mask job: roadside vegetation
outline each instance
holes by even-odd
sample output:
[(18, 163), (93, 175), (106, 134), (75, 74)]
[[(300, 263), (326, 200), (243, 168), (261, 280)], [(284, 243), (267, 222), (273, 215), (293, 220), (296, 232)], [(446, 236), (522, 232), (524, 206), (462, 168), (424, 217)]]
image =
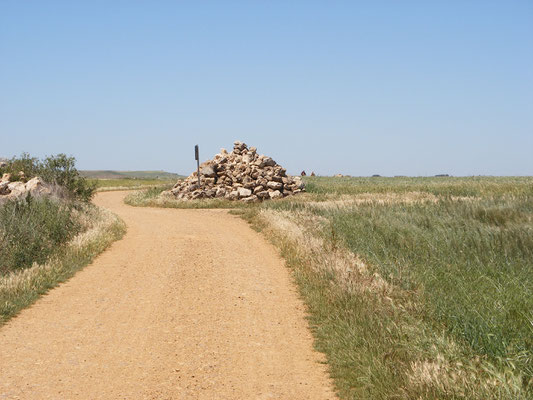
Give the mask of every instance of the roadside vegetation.
[(124, 224), (114, 215), (96, 207), (88, 202), (94, 194), (95, 187), (78, 173), (74, 166), (76, 160), (63, 155), (49, 157), (42, 161), (24, 154), (19, 158), (12, 158), (0, 172), (12, 174), (13, 179), (28, 179), (38, 176), (59, 189), (50, 196), (33, 197), (29, 194), (22, 198), (10, 200), (0, 206), (0, 324), (34, 301), (42, 294), (71, 276), (78, 270), (87, 264), (113, 241), (121, 237), (125, 230)]
[(46, 157), (43, 161), (24, 153), (19, 157), (14, 157), (8, 161), (4, 167), (0, 167), (0, 176), (4, 174), (9, 174), (11, 182), (19, 180), (28, 180), (34, 177), (40, 177), (47, 183), (56, 185), (62, 188), (71, 199), (87, 202), (91, 199), (95, 192), (96, 187), (79, 173), (75, 166), (75, 158), (62, 154)]
[[(309, 310), (309, 318), (317, 349), (326, 354), (330, 371), (342, 399), (533, 399), (533, 177), (407, 178), (316, 178), (306, 179), (308, 193), (246, 207), (236, 202), (234, 211), (248, 220), (279, 247), (289, 266)], [(170, 207), (176, 200), (158, 200), (156, 188), (127, 199), (132, 204)], [(196, 207), (190, 201), (185, 207)], [(197, 208), (208, 204), (197, 203)]]

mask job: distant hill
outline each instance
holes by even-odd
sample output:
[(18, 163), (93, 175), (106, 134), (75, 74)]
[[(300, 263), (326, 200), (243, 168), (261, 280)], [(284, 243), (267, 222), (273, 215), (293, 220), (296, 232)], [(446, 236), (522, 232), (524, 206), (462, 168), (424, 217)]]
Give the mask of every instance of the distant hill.
[(81, 170), (80, 173), (82, 176), (93, 179), (150, 179), (173, 180), (182, 177), (181, 175), (164, 171), (124, 171), (102, 170)]

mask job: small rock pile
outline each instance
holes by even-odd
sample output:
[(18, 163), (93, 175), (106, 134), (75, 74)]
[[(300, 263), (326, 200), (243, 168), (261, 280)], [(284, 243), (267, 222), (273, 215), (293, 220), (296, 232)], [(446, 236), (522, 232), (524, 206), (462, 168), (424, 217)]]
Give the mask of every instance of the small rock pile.
[(232, 152), (228, 153), (224, 148), (213, 159), (200, 164), (200, 187), (198, 183), (197, 171), (185, 179), (178, 181), (171, 191), (163, 192), (163, 195), (171, 195), (180, 200), (190, 200), (206, 198), (219, 198), (251, 202), (281, 198), (299, 193), (305, 190), (304, 185), (300, 177), (287, 176), (285, 169), (279, 165), (271, 158), (264, 155), (258, 155), (256, 147), (248, 147), (244, 142), (236, 141)]
[[(52, 187), (52, 186), (46, 183), (40, 177), (35, 177), (25, 182), (21, 180), (11, 182), (11, 174), (5, 173), (0, 180), (0, 205), (9, 200), (24, 198), (28, 193), (35, 197), (44, 196), (50, 196), (56, 194)], [(24, 175), (19, 173), (19, 178), (23, 179)]]

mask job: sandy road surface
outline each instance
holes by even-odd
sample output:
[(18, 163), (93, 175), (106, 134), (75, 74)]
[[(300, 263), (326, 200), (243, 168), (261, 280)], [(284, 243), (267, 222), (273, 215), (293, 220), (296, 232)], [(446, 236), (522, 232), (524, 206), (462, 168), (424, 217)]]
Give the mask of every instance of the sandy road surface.
[(126, 221), (129, 230), (126, 236), (69, 281), (55, 289), (0, 329), (0, 399), (334, 399), (320, 355), (312, 350), (312, 339), (305, 322), (303, 307), (292, 286), (287, 270), (273, 248), (244, 222), (224, 211), (134, 208), (122, 204), (123, 192), (107, 192), (98, 195), (95, 202), (114, 211)]

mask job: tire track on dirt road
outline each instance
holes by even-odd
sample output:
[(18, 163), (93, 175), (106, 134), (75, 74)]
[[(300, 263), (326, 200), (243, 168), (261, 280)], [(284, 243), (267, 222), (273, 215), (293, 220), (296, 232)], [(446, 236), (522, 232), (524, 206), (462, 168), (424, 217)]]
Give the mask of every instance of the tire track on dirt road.
[(305, 320), (305, 310), (292, 284), (288, 271), (273, 247), (243, 221), (222, 210), (192, 210), (136, 208), (123, 204), (124, 192), (105, 192), (97, 195), (95, 203), (120, 215), (128, 226), (128, 234), (71, 279), (51, 291), (0, 329), (0, 399), (335, 399), (321, 355), (312, 349), (312, 338)]

